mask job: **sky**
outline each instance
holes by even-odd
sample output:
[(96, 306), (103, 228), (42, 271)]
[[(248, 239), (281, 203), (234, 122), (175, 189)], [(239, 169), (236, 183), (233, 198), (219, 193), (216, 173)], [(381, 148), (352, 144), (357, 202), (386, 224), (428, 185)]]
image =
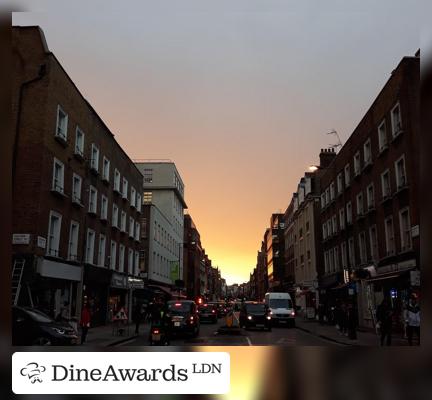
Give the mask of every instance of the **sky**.
[(81, 0), (70, 1), (20, 0), (20, 11), (13, 14), (13, 25), (39, 25), (44, 31), (48, 45), (83, 94), (110, 128), (117, 140), (132, 159), (170, 159), (175, 162), (185, 184), (185, 198), (191, 215), (201, 235), (201, 241), (214, 266), (219, 266), (228, 283), (247, 281), (256, 263), (257, 252), (273, 212), (284, 212), (299, 181), (310, 164), (317, 164), (320, 149), (336, 143), (334, 137), (325, 134), (335, 128), (343, 142), (348, 138), (402, 57), (413, 54), (420, 46), (421, 26), (425, 26), (432, 7), (427, 0), (334, 1), (244, 0), (121, 1)]

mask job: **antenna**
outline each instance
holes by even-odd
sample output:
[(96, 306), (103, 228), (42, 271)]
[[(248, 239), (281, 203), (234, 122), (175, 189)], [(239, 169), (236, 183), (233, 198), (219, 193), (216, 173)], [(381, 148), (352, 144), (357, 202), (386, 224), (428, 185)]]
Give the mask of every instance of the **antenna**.
[(329, 132), (327, 132), (327, 135), (335, 135), (337, 139), (337, 143), (335, 144), (329, 145), (329, 148), (336, 149), (343, 146), (339, 136), (336, 130), (334, 129), (333, 129)]

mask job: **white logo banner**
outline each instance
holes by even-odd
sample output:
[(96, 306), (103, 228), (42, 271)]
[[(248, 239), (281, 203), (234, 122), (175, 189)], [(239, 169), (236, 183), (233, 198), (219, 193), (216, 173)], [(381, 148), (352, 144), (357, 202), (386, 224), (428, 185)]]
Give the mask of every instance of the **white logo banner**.
[(224, 394), (228, 392), (230, 387), (230, 354), (225, 352), (15, 352), (12, 357), (12, 389), (15, 394)]

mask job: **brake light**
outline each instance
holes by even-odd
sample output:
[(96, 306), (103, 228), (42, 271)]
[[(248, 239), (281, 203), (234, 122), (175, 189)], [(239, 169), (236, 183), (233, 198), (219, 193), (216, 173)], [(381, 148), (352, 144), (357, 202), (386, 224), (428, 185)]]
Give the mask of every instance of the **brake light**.
[(212, 310), (212, 313), (215, 313), (215, 310)]
[(175, 303), (176, 308), (177, 307), (180, 307), (181, 305), (181, 303)]
[(194, 319), (194, 317), (192, 316), (190, 316), (190, 320), (193, 321)]
[(293, 310), (291, 313), (292, 316), (295, 316), (295, 312)]
[(153, 332), (155, 334), (159, 334), (159, 330), (158, 329), (154, 329)]

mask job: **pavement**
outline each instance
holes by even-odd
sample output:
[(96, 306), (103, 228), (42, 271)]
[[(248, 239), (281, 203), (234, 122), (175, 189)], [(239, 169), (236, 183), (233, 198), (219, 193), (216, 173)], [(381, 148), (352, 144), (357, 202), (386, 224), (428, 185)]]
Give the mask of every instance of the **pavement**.
[[(322, 325), (314, 320), (306, 320), (302, 318), (296, 318), (296, 328), (290, 328), (286, 326), (274, 327), (271, 332), (259, 330), (243, 330), (230, 334), (220, 334), (219, 329), (225, 325), (225, 321), (222, 317), (216, 324), (206, 323), (201, 323), (200, 335), (196, 338), (192, 338), (185, 336), (179, 336), (172, 339), (171, 346), (250, 346), (255, 345), (260, 346), (265, 345), (288, 346), (369, 346), (376, 347), (380, 345), (379, 338), (374, 331), (357, 331), (357, 340), (352, 340), (338, 332), (335, 326), (329, 325)], [(111, 324), (99, 327), (91, 328), (88, 333), (87, 340), (84, 346), (148, 346), (148, 341), (150, 325), (146, 322), (140, 325), (140, 333), (135, 335), (135, 324), (128, 325), (122, 335), (118, 334)], [(395, 333), (392, 338), (392, 346), (408, 346), (407, 340)]]

